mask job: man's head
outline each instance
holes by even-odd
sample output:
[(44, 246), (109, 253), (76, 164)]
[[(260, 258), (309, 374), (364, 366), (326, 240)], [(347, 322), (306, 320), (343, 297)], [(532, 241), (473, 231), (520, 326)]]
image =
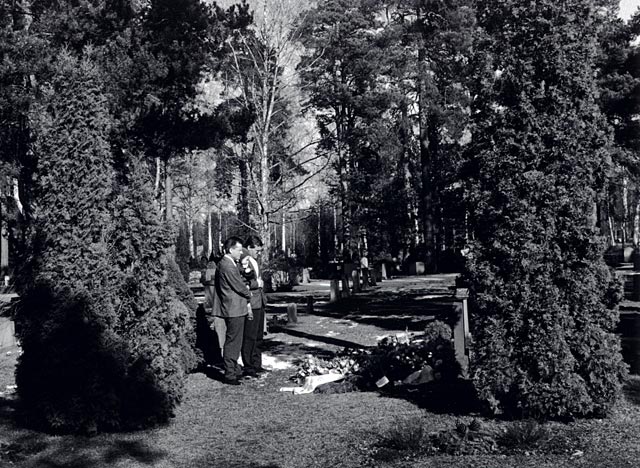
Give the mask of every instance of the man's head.
[(261, 253), (263, 249), (263, 244), (260, 238), (254, 235), (250, 235), (247, 239), (245, 243), (245, 247), (253, 258), (257, 258)]
[(235, 261), (239, 260), (242, 254), (242, 242), (238, 237), (232, 236), (225, 241), (223, 245), (224, 251), (232, 257)]

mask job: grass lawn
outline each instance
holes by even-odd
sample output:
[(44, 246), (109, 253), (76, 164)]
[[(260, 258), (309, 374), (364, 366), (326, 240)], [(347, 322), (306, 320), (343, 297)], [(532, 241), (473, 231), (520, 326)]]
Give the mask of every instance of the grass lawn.
[[(520, 468), (561, 467), (640, 467), (640, 377), (634, 377), (627, 386), (625, 397), (620, 401), (610, 418), (579, 421), (571, 424), (548, 424), (548, 433), (565, 436), (567, 441), (561, 449), (550, 451), (533, 450), (530, 454), (457, 456), (430, 456), (410, 451), (397, 451), (381, 458), (379, 444), (383, 436), (405, 421), (419, 421), (426, 434), (454, 428), (458, 421), (470, 422), (473, 417), (430, 413), (403, 399), (387, 397), (373, 392), (363, 393), (293, 395), (279, 391), (280, 387), (293, 385), (287, 378), (294, 373), (293, 369), (275, 370), (262, 379), (235, 387), (226, 386), (198, 372), (189, 377), (184, 400), (172, 421), (167, 426), (132, 433), (102, 434), (94, 437), (54, 436), (23, 429), (15, 424), (15, 396), (4, 389), (12, 384), (18, 349), (3, 350), (0, 358), (0, 467), (179, 468), (202, 468), (403, 467), (515, 467)], [(292, 361), (308, 353), (320, 353), (337, 349), (337, 339), (365, 344), (365, 338), (394, 331), (375, 322), (376, 309), (361, 311), (357, 326), (327, 315), (302, 316), (297, 334), (278, 333), (272, 336), (267, 348), (271, 355)], [(510, 424), (502, 421), (481, 419), (482, 427), (497, 433)]]
[[(0, 466), (31, 467), (197, 467), (266, 468), (379, 466), (384, 467), (612, 467), (636, 467), (640, 458), (640, 378), (634, 378), (627, 387), (627, 395), (609, 419), (580, 421), (569, 425), (552, 424), (549, 431), (571, 434), (571, 446), (563, 453), (502, 456), (423, 456), (400, 452), (390, 459), (381, 460), (374, 454), (379, 437), (399, 422), (419, 417), (428, 432), (453, 428), (458, 420), (469, 421), (471, 416), (461, 417), (429, 413), (404, 400), (367, 393), (293, 395), (277, 391), (280, 386), (286, 385), (290, 370), (276, 370), (263, 379), (238, 387), (227, 387), (201, 373), (190, 375), (185, 399), (171, 423), (164, 427), (132, 433), (99, 435), (95, 437), (53, 436), (18, 428), (12, 420), (13, 402), (11, 395), (0, 396)], [(9, 383), (16, 357), (15, 353), (0, 357), (0, 382)], [(497, 430), (508, 423), (483, 419), (482, 425)]]

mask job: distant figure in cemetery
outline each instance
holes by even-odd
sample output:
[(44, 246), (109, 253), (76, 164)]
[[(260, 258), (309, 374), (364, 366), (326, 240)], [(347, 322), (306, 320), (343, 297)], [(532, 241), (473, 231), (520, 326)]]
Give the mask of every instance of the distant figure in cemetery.
[(360, 258), (360, 267), (362, 274), (363, 282), (366, 281), (368, 286), (369, 284), (369, 270), (368, 251), (364, 250), (362, 255)]
[(218, 264), (215, 277), (215, 288), (216, 296), (214, 302), (214, 317), (223, 318), (226, 328), (223, 355), (225, 374), (225, 382), (232, 385), (239, 385), (239, 379), (241, 371), (238, 361), (242, 347), (244, 326), (250, 309), (248, 305), (251, 298), (251, 293), (241, 274), (237, 264), (243, 252), (242, 243), (238, 237), (231, 237), (224, 242), (224, 250), (225, 254)]
[(262, 365), (262, 344), (265, 327), (265, 313), (266, 299), (263, 291), (264, 283), (261, 276), (260, 260), (263, 244), (260, 238), (252, 235), (248, 237), (245, 243), (245, 250), (242, 258), (247, 260), (251, 270), (247, 275), (251, 292), (251, 298), (250, 303), (252, 311), (253, 319), (245, 321), (243, 342), (242, 349), (242, 358), (244, 366), (244, 375), (248, 377), (254, 377), (258, 374), (264, 372)]

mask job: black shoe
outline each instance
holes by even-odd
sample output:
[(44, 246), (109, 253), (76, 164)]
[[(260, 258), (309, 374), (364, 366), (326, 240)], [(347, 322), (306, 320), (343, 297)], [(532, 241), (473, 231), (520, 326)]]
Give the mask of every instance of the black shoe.
[(255, 372), (260, 375), (261, 374), (265, 374), (269, 372), (267, 369), (261, 368), (257, 368)]
[(257, 373), (253, 371), (248, 371), (250, 372), (244, 372), (242, 378), (244, 379), (248, 379), (257, 378)]
[(236, 386), (240, 385), (240, 381), (237, 378), (233, 379), (225, 378), (224, 381), (224, 383), (228, 385), (232, 385)]

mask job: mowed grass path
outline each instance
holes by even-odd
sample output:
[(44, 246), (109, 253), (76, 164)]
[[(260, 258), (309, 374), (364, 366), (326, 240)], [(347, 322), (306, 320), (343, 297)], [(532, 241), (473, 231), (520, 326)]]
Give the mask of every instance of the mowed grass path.
[[(459, 419), (469, 422), (474, 415), (462, 416), (428, 413), (407, 401), (371, 393), (293, 395), (277, 391), (280, 387), (293, 385), (288, 379), (294, 369), (275, 370), (264, 378), (238, 387), (229, 387), (200, 373), (189, 375), (184, 401), (177, 409), (175, 418), (164, 427), (130, 433), (102, 434), (94, 437), (54, 436), (19, 428), (14, 421), (14, 395), (0, 395), (0, 467), (183, 468), (216, 468), (395, 467), (487, 467), (547, 468), (556, 467), (640, 467), (640, 379), (636, 377), (628, 384), (627, 393), (610, 418), (602, 420), (583, 420), (569, 425), (551, 424), (551, 430), (575, 433), (575, 447), (562, 454), (415, 457), (402, 454), (389, 462), (375, 458), (376, 443), (384, 432), (395, 426), (398, 421), (421, 417), (427, 432), (453, 428)], [(304, 331), (304, 337), (282, 333), (272, 335), (267, 347), (272, 355), (291, 361), (310, 353), (321, 353), (337, 349), (331, 338), (367, 344), (375, 343), (375, 336), (397, 331), (372, 319), (378, 311), (362, 310), (340, 319), (322, 311), (316, 316), (302, 315), (298, 331)], [(13, 375), (18, 349), (0, 354), (0, 392), (13, 383)], [(508, 423), (482, 418), (483, 426), (499, 432)], [(387, 289), (384, 303), (392, 309), (393, 291)], [(420, 293), (412, 286), (409, 294)], [(403, 330), (407, 324), (399, 322)]]

